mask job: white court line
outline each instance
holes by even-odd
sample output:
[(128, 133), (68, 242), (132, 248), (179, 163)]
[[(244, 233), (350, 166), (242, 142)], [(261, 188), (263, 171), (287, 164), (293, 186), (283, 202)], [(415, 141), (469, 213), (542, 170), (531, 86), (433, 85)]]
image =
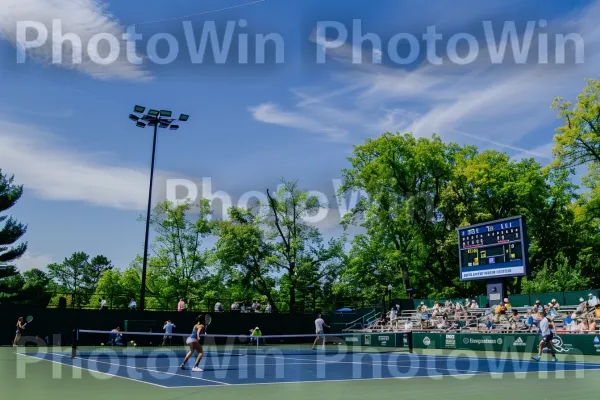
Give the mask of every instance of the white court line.
[[(139, 383), (148, 384), (153, 386), (160, 387), (165, 389), (169, 389), (171, 387), (161, 385), (154, 383), (127, 377), (112, 374), (81, 367), (74, 365), (61, 362), (54, 360), (50, 360), (46, 358), (20, 353), (15, 353), (15, 354), (23, 356), (37, 359), (61, 365), (69, 366), (73, 368), (78, 369), (109, 376), (114, 377), (120, 378), (133, 381)], [(50, 352), (45, 354), (51, 354)]]
[[(92, 360), (92, 362), (108, 365), (110, 365), (122, 367), (139, 370), (145, 370), (150, 372), (154, 372), (167, 375), (183, 377), (185, 378), (204, 381), (214, 383), (221, 385), (231, 385), (231, 384), (219, 381), (213, 380), (197, 377), (175, 373), (159, 371), (157, 370), (143, 367), (131, 366), (121, 364), (106, 362), (104, 361)], [(47, 354), (51, 354), (63, 357), (68, 357), (58, 353), (45, 353)], [(88, 360), (88, 364), (90, 361), (90, 359), (80, 359), (83, 360)], [(88, 368), (88, 370), (94, 371), (92, 370)], [(66, 365), (71, 365), (69, 364), (63, 364)]]

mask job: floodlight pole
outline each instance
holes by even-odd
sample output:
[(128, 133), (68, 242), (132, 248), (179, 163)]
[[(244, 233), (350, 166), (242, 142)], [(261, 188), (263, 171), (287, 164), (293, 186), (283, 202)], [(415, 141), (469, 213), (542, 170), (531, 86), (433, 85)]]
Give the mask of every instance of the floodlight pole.
[(158, 122), (154, 127), (153, 141), (151, 162), (151, 166), (149, 188), (148, 201), (146, 219), (145, 234), (144, 249), (141, 284), (140, 301), (140, 310), (145, 311), (145, 298), (146, 286), (147, 264), (148, 258), (149, 236), (152, 200), (153, 180), (155, 162), (156, 144), (157, 140)]

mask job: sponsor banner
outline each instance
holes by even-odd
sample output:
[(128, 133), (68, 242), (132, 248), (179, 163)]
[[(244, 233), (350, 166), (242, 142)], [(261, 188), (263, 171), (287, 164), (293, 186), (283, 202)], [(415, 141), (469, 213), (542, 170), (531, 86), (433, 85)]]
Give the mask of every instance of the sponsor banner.
[[(480, 334), (474, 333), (464, 334), (460, 333), (450, 334), (415, 332), (413, 336), (413, 348), (430, 349), (453, 349), (479, 351), (510, 352), (536, 352), (541, 339), (539, 335), (527, 333), (521, 334)], [(562, 334), (554, 336), (552, 344), (556, 352), (560, 354), (578, 354), (591, 355), (600, 354), (600, 335), (576, 334)]]

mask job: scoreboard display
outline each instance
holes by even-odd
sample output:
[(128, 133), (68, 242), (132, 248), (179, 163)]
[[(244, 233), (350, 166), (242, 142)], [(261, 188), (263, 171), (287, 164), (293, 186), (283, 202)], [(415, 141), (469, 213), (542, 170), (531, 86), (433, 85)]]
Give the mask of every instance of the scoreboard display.
[(492, 279), (527, 275), (527, 250), (528, 244), (524, 217), (519, 216), (458, 228), (459, 252), (460, 280)]

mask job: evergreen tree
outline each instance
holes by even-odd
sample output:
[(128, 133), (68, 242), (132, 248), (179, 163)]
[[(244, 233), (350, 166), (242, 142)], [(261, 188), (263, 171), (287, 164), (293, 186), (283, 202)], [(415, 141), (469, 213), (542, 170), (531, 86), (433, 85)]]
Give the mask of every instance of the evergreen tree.
[(18, 271), (12, 263), (23, 255), (27, 249), (27, 243), (14, 244), (26, 233), (27, 227), (10, 216), (2, 214), (13, 206), (20, 198), (23, 192), (23, 186), (15, 185), (13, 176), (4, 175), (0, 168), (0, 293), (9, 291), (7, 286), (9, 278), (18, 274)]

